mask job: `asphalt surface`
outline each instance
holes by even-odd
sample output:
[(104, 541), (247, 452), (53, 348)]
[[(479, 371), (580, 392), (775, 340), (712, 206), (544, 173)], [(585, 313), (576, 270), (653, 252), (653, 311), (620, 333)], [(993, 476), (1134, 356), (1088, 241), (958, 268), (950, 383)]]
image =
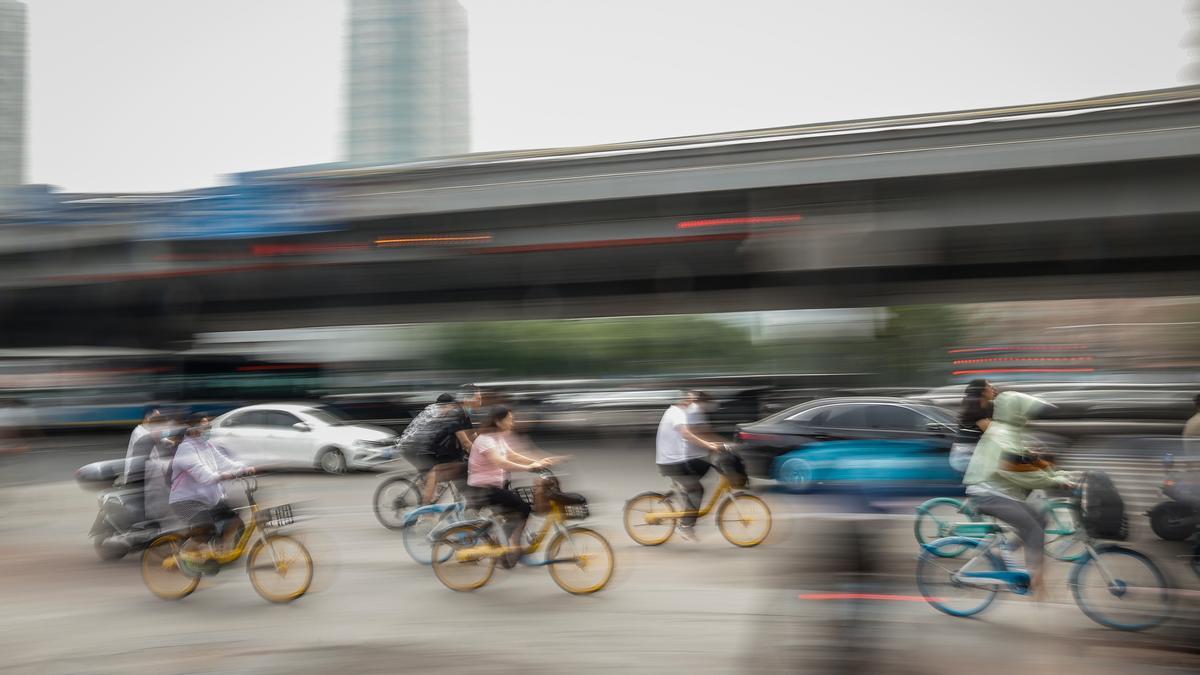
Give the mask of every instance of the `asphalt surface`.
[[(1156, 541), (1131, 509), (1136, 528), (1130, 545), (1151, 555), (1182, 588), (1176, 618), (1148, 634), (1121, 634), (1093, 624), (1074, 605), (1064, 583), (1069, 566), (1058, 562), (1051, 567), (1046, 604), (1005, 595), (977, 619), (956, 619), (938, 613), (921, 600), (913, 582), (912, 499), (886, 503), (881, 514), (841, 498), (762, 492), (776, 516), (771, 538), (761, 547), (741, 550), (723, 541), (710, 519), (697, 526), (702, 541), (643, 548), (628, 538), (619, 521), (623, 500), (644, 489), (663, 489), (648, 439), (560, 440), (545, 444), (546, 450), (574, 454), (563, 470), (563, 487), (590, 497), (594, 526), (608, 537), (617, 558), (617, 573), (607, 590), (580, 598), (563, 593), (541, 567), (499, 571), (490, 585), (473, 593), (454, 593), (408, 557), (398, 535), (377, 525), (369, 503), (379, 476), (363, 474), (335, 477), (300, 473), (264, 478), (259, 496), (263, 503), (299, 502), (309, 518), (292, 529), (310, 546), (318, 569), (311, 593), (289, 605), (269, 605), (252, 590), (242, 565), (229, 566), (182, 602), (163, 602), (150, 594), (141, 581), (136, 555), (110, 564), (96, 560), (86, 534), (96, 511), (95, 496), (69, 479), (80, 464), (121, 455), (124, 438), (108, 435), (47, 439), (29, 454), (0, 457), (0, 598), (0, 673), (387, 673), (413, 669), (431, 673), (593, 673), (621, 669), (629, 673), (855, 672), (909, 673), (1194, 672), (1200, 666), (1197, 580), (1179, 559), (1191, 546)], [(1144, 461), (1079, 454), (1078, 463), (1106, 460), (1124, 486), (1156, 479), (1136, 474)]]

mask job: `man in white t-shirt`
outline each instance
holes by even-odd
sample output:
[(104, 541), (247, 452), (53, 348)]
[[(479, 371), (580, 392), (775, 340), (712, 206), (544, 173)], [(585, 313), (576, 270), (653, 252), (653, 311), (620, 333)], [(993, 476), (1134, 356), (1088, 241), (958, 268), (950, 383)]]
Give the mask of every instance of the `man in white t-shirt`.
[[(659, 425), (656, 438), (656, 462), (662, 475), (672, 477), (684, 490), (687, 511), (697, 511), (702, 504), (704, 489), (701, 480), (711, 466), (707, 460), (709, 453), (720, 450), (722, 443), (709, 432), (704, 408), (709, 398), (701, 392), (688, 391), (664, 413)], [(678, 530), (682, 538), (695, 541), (694, 528), (696, 517), (692, 515), (681, 518)]]

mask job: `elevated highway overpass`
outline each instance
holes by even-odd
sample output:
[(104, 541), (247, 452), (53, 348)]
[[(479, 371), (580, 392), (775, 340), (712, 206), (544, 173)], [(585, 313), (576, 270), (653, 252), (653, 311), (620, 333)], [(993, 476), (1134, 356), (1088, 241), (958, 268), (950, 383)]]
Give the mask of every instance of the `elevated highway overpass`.
[(54, 342), (153, 345), (210, 330), (489, 318), (534, 318), (1075, 297), (1108, 297), (1200, 293), (1200, 238), (1193, 233), (1200, 202), (1200, 89), (1186, 88), (1062, 103), (733, 133), (578, 149), (484, 154), (391, 167), (314, 167), (242, 176), (245, 186), (272, 188), (270, 208), (295, 227), (237, 237), (173, 236), (160, 226), (163, 201), (201, 202), (204, 192), (162, 196), (89, 196), (83, 203), (119, 203), (120, 218), (102, 210), (80, 222), (7, 225), (0, 237), (0, 319), (6, 346)]

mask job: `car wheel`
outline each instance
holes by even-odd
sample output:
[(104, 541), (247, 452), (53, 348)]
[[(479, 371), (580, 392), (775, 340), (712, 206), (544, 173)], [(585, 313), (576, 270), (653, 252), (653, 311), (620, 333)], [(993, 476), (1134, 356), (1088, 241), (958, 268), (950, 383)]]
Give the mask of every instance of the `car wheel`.
[(777, 477), (791, 490), (798, 492), (809, 492), (813, 487), (813, 473), (811, 465), (805, 460), (798, 458), (790, 458), (781, 465)]
[(339, 449), (333, 448), (329, 448), (322, 451), (318, 458), (318, 465), (320, 469), (329, 474), (338, 475), (345, 473), (347, 468), (345, 457)]

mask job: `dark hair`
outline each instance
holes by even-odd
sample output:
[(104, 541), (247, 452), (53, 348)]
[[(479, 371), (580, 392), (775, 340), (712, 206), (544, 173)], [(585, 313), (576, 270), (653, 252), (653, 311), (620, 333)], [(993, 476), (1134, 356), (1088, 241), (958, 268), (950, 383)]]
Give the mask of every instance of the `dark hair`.
[(187, 417), (187, 426), (189, 429), (200, 425), (202, 421), (209, 418), (208, 413), (196, 412)]
[(684, 393), (693, 397), (694, 397), (697, 402), (708, 402), (712, 401), (712, 397), (707, 392), (700, 390), (690, 390)]
[(453, 394), (447, 393), (442, 393), (436, 398), (436, 403), (443, 404), (448, 403), (452, 403), (456, 400)]
[(500, 421), (510, 416), (513, 412), (508, 408), (502, 405), (498, 405), (491, 408), (483, 424), (483, 429), (496, 429)]
[(989, 385), (988, 381), (986, 379), (978, 378), (970, 381), (965, 390), (965, 396), (970, 397), (980, 397)]

